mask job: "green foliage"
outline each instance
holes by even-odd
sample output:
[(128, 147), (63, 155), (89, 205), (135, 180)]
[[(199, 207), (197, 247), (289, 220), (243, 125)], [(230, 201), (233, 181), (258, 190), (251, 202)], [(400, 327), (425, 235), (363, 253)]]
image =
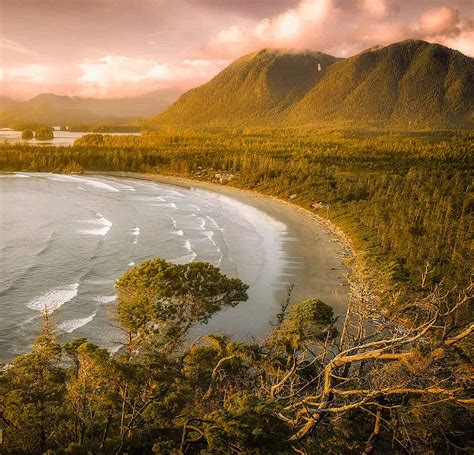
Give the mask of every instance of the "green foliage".
[(308, 299), (292, 306), (282, 323), (278, 328), (273, 335), (274, 339), (279, 343), (283, 343), (286, 347), (287, 351), (300, 350), (304, 347), (304, 343), (311, 345), (318, 341), (324, 341), (327, 339), (332, 339), (337, 335), (337, 331), (333, 326), (333, 309), (320, 300), (316, 299)]
[[(281, 325), (259, 342), (236, 342), (224, 335), (212, 335), (184, 343), (179, 330), (162, 344), (153, 331), (141, 331), (142, 341), (135, 351), (123, 349), (115, 356), (83, 339), (73, 340), (62, 346), (57, 343), (54, 326), (46, 313), (42, 332), (29, 353), (16, 358), (0, 372), (0, 449), (2, 454), (130, 454), (153, 453), (226, 454), (230, 452), (255, 454), (328, 453), (366, 453), (374, 440), (376, 451), (397, 454), (406, 453), (408, 446), (413, 453), (449, 453), (451, 446), (468, 452), (471, 448), (469, 414), (461, 403), (468, 403), (473, 370), (466, 354), (439, 338), (439, 325), (445, 320), (432, 321), (434, 332), (428, 335), (422, 322), (407, 337), (422, 329), (423, 338), (409, 344), (399, 330), (390, 338), (391, 327), (367, 334), (366, 342), (347, 335), (345, 346), (353, 346), (350, 350), (338, 351), (339, 340), (333, 339), (333, 310), (318, 299), (309, 299), (290, 308)], [(243, 298), (247, 288), (237, 280), (232, 281), (204, 264), (186, 268), (157, 260), (147, 262), (128, 272), (119, 280), (122, 292), (141, 293), (151, 322), (169, 315), (167, 305), (179, 310), (193, 300), (193, 324), (206, 319), (220, 301), (234, 304), (231, 296)], [(373, 437), (375, 411), (379, 413), (383, 423), (380, 433)], [(436, 294), (430, 302), (445, 310), (447, 299)], [(450, 323), (451, 330), (464, 330)], [(427, 309), (418, 307), (420, 317)]]
[(179, 125), (273, 126), (330, 125), (364, 127), (383, 126), (411, 128), (428, 127), (473, 127), (474, 97), (474, 60), (446, 47), (421, 41), (410, 40), (378, 49), (369, 50), (347, 59), (337, 59), (328, 55), (313, 53), (289, 54), (266, 50), (240, 58), (207, 83), (186, 93), (174, 104), (150, 122), (148, 126)]
[(34, 136), (32, 131), (28, 129), (26, 129), (22, 131), (21, 139), (22, 138), (24, 140), (29, 140), (33, 139)]
[(242, 393), (237, 393), (226, 399), (223, 408), (212, 413), (207, 417), (213, 422), (205, 426), (205, 435), (209, 445), (209, 449), (203, 453), (216, 454), (228, 454), (230, 448), (246, 453), (265, 454), (281, 453), (291, 449), (288, 439), (290, 434), (289, 427), (276, 417), (276, 413), (279, 409), (278, 404), (272, 399), (262, 398), (254, 394)]
[(40, 128), (35, 131), (35, 139), (39, 141), (43, 141), (52, 140), (54, 137), (53, 131), (49, 128), (42, 127), (44, 128)]
[(196, 262), (180, 265), (176, 265), (161, 259), (154, 259), (143, 263), (129, 270), (117, 281), (118, 295), (118, 308), (119, 320), (126, 329), (135, 334), (145, 330), (159, 332), (160, 337), (180, 340), (196, 322), (205, 323), (211, 315), (225, 307), (232, 307), (243, 301), (247, 300), (247, 286), (237, 279), (227, 277), (219, 272), (218, 268), (206, 263)]
[[(152, 125), (267, 125), (279, 123), (281, 115), (292, 105), (304, 96), (322, 77), (337, 58), (325, 54), (308, 52), (298, 54), (266, 49), (240, 58), (207, 83), (186, 93), (175, 103), (162, 114), (145, 124)], [(318, 65), (322, 69), (318, 72)]]

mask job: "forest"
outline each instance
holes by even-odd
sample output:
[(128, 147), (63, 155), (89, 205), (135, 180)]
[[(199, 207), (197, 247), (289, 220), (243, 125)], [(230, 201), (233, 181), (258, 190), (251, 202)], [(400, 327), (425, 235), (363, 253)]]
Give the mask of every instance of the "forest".
[(205, 263), (174, 265), (158, 258), (133, 267), (116, 281), (118, 299), (113, 319), (124, 331), (124, 344), (115, 356), (82, 338), (61, 345), (55, 336), (54, 315), (44, 314), (43, 328), (30, 352), (14, 359), (0, 372), (0, 454), (156, 453), (161, 454), (285, 454), (468, 453), (473, 450), (472, 311), (473, 133), (456, 131), (406, 132), (294, 129), (180, 129), (163, 129), (138, 136), (85, 135), (71, 147), (34, 147), (18, 144), (0, 145), (0, 171), (80, 172), (134, 172), (181, 176), (258, 191), (303, 206), (343, 229), (358, 254), (351, 264), (351, 292), (346, 316), (340, 321), (318, 296), (302, 302), (291, 301), (291, 286), (267, 336), (260, 340), (234, 341), (222, 333), (190, 340), (187, 335), (194, 324), (206, 322), (213, 313), (248, 299), (246, 284)]

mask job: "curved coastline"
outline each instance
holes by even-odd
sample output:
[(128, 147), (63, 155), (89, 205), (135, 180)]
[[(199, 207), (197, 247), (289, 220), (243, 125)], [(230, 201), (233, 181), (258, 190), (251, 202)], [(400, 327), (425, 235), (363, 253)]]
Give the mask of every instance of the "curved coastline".
[(347, 260), (356, 254), (349, 240), (341, 230), (326, 219), (322, 218), (306, 209), (290, 202), (254, 191), (194, 179), (156, 174), (148, 174), (124, 172), (101, 172), (85, 171), (84, 175), (106, 176), (150, 181), (202, 191), (207, 191), (224, 195), (238, 200), (259, 209), (291, 226), (292, 230), (295, 234), (293, 241), (288, 242), (288, 248), (294, 252), (296, 256), (302, 256), (305, 260), (305, 266), (298, 270), (300, 277), (299, 283), (292, 292), (291, 299), (292, 304), (307, 298), (315, 297), (324, 301), (333, 307), (336, 315), (341, 315), (345, 313), (347, 306), (349, 289)]

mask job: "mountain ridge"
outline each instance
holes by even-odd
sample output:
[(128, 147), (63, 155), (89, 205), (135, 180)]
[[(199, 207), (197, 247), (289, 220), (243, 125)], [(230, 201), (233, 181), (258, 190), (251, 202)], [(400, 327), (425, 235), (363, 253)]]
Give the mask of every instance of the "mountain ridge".
[(154, 90), (144, 95), (126, 98), (99, 99), (99, 98), (59, 95), (52, 93), (42, 93), (25, 101), (20, 101), (5, 97), (0, 97), (0, 125), (5, 126), (14, 122), (34, 122), (61, 125), (68, 125), (76, 123), (88, 123), (121, 121), (139, 118), (145, 118), (157, 114), (163, 110), (183, 92), (177, 88)]
[(316, 52), (298, 53), (267, 49), (241, 57), (208, 82), (183, 94), (176, 102), (150, 121), (151, 125), (242, 126), (295, 126), (306, 125), (389, 126), (405, 128), (458, 127), (473, 128), (474, 122), (474, 59), (446, 47), (420, 40), (407, 40), (387, 46), (371, 48), (352, 57), (343, 59)]

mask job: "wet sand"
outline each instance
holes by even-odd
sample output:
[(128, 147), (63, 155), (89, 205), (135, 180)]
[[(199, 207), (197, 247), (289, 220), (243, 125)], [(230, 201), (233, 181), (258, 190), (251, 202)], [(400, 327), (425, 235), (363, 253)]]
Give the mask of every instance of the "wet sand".
[(295, 240), (287, 245), (290, 253), (304, 259), (303, 267), (298, 270), (298, 282), (292, 293), (291, 302), (295, 303), (304, 299), (315, 297), (320, 299), (333, 307), (336, 315), (341, 315), (345, 313), (347, 305), (349, 287), (346, 277), (348, 269), (346, 265), (347, 259), (354, 254), (347, 240), (341, 232), (327, 221), (302, 208), (274, 197), (263, 195), (253, 191), (189, 179), (150, 174), (115, 172), (86, 172), (87, 175), (107, 175), (118, 177), (148, 180), (183, 187), (204, 190), (222, 194), (254, 207), (266, 213), (272, 217), (286, 224), (290, 229)]

